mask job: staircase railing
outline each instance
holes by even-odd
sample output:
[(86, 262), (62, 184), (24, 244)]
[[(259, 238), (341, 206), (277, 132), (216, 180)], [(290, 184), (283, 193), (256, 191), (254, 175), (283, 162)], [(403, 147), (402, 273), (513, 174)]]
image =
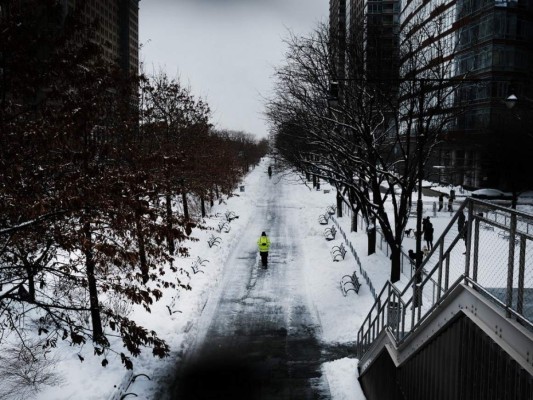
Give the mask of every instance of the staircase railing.
[[(533, 232), (533, 216), (484, 201), (467, 199), (460, 207), (418, 270), (405, 286), (387, 282), (381, 291), (358, 332), (358, 354), (360, 358), (368, 349), (385, 328), (390, 332), (399, 346), (439, 305), (455, 287), (461, 284), (470, 285), (506, 311), (507, 317), (517, 319), (525, 326), (533, 330)], [(460, 232), (457, 222), (460, 212), (467, 212), (466, 223)]]

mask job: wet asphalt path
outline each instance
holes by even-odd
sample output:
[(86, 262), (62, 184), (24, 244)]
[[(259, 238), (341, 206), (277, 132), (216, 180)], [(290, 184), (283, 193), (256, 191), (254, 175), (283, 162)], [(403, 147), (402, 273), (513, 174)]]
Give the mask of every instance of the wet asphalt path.
[[(265, 182), (258, 188), (261, 192), (252, 217), (248, 222), (245, 235), (237, 245), (224, 269), (224, 274), (218, 292), (212, 294), (200, 321), (200, 334), (195, 349), (180, 368), (169, 398), (176, 399), (248, 399), (329, 399), (328, 385), (321, 375), (320, 368), (322, 351), (316, 336), (319, 328), (308, 302), (303, 282), (305, 269), (298, 261), (303, 246), (299, 241), (294, 210), (298, 205), (284, 202), (286, 191), (291, 188), (271, 181), (265, 176)], [(255, 243), (262, 231), (266, 231), (272, 241), (268, 269), (261, 269)]]

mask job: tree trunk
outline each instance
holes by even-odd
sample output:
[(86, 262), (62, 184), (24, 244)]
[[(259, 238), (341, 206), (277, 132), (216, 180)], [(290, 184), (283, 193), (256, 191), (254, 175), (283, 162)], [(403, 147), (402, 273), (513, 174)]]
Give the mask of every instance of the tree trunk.
[(184, 181), (182, 178), (180, 182), (181, 186), (181, 193), (183, 209), (183, 213), (185, 220), (189, 220), (189, 213), (187, 197), (187, 192)]
[(189, 214), (187, 198), (187, 194), (185, 190), (186, 189), (183, 189), (181, 195), (182, 195), (183, 211), (185, 220), (189, 220)]
[(358, 226), (357, 222), (359, 209), (360, 209), (359, 205), (356, 201), (355, 196), (353, 189), (350, 189), (349, 195), (349, 199), (352, 211), (351, 222), (351, 231), (353, 232), (357, 232), (358, 230)]
[(368, 255), (374, 254), (376, 251), (376, 233), (375, 218), (370, 219), (370, 224), (367, 228), (368, 246)]
[(85, 222), (84, 225), (85, 243), (83, 251), (86, 259), (86, 273), (88, 284), (93, 335), (93, 342), (100, 343), (105, 341), (103, 331), (98, 298), (98, 293), (95, 272), (96, 266), (94, 258), (91, 226), (90, 222)]
[(513, 190), (512, 193), (512, 199), (511, 208), (516, 210), (518, 197), (518, 192), (515, 190)]
[(337, 193), (336, 199), (337, 215), (338, 218), (342, 218), (343, 214), (342, 206), (343, 204), (343, 198), (339, 190)]
[(358, 209), (356, 208), (352, 208), (351, 225), (351, 231), (353, 232), (357, 232), (358, 230), (357, 217), (358, 219)]
[(32, 302), (36, 301), (35, 300), (35, 290), (34, 275), (35, 267), (31, 265), (30, 265), (26, 267), (27, 276), (28, 280), (28, 300)]
[(35, 285), (34, 278), (37, 268), (34, 264), (29, 261), (27, 257), (23, 253), (23, 251), (19, 249), (19, 256), (24, 266), (26, 273), (28, 284), (28, 291), (26, 300), (33, 302), (35, 301)]
[(203, 194), (200, 198), (201, 206), (201, 210), (202, 218), (206, 218), (205, 201)]
[(218, 185), (215, 185), (215, 189), (216, 199), (218, 200), (220, 198), (219, 193)]
[(167, 242), (168, 250), (169, 254), (173, 255), (175, 251), (174, 239), (173, 234), (172, 213), (171, 196), (169, 192), (167, 191), (165, 198), (166, 198), (166, 206), (167, 228)]
[(401, 270), (401, 253), (400, 248), (396, 246), (392, 246), (391, 251), (391, 272), (390, 277), (392, 283), (394, 283), (400, 280)]
[[(370, 218), (370, 228), (368, 231), (368, 255), (375, 254), (376, 252), (376, 218), (375, 216)], [(372, 191), (373, 195), (373, 200), (374, 204), (378, 204), (380, 199), (379, 192), (379, 186), (377, 189), (373, 188), (374, 190)]]
[(139, 249), (140, 265), (141, 274), (143, 279), (143, 283), (147, 283), (149, 279), (149, 270), (146, 257), (145, 242), (144, 234), (142, 230), (142, 223), (141, 219), (142, 215), (142, 207), (139, 199), (137, 196), (137, 206), (135, 214), (135, 218), (137, 237), (138, 245)]

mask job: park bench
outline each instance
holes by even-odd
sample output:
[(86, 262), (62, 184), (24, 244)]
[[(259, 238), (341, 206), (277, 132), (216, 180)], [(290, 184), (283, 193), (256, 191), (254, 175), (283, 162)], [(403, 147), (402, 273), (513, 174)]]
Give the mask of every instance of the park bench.
[(481, 228), (485, 230), (492, 231), (496, 230), (495, 229), (494, 226), (483, 222), (481, 222), (480, 225)]
[(212, 234), (208, 240), (208, 244), (211, 249), (212, 247), (220, 244), (221, 243), (221, 239), (220, 237), (216, 237), (213, 235)]
[(226, 222), (221, 221), (218, 225), (218, 232), (222, 232), (227, 233), (230, 231), (230, 226), (228, 222)]
[(334, 215), (336, 211), (336, 207), (334, 206), (328, 206), (326, 210), (329, 215)]
[(227, 211), (225, 214), (225, 217), (228, 222), (230, 222), (234, 219), (240, 218), (235, 213), (231, 211)]
[[(359, 281), (355, 270), (352, 275), (346, 275), (341, 278), (340, 284), (341, 292), (342, 292), (344, 296), (346, 296), (348, 291), (353, 290), (357, 295), (361, 285)], [(351, 287), (347, 287), (347, 285), (351, 285)]]
[[(503, 239), (509, 241), (511, 237), (509, 232), (505, 230), (501, 230), (503, 231), (498, 232), (498, 236)], [(518, 237), (515, 236), (515, 237), (514, 241), (515, 245), (519, 244), (519, 240)]]
[(205, 264), (209, 262), (208, 260), (204, 260), (199, 257), (197, 257), (197, 258), (193, 263), (191, 267), (191, 271), (192, 270), (194, 274), (196, 274), (200, 272), (205, 273), (200, 268), (205, 266)]
[(152, 380), (148, 375), (144, 374), (133, 374), (132, 370), (127, 371), (120, 384), (115, 386), (116, 388), (108, 399), (109, 400), (121, 400), (125, 399), (129, 396), (137, 397), (138, 395), (133, 392), (128, 392), (130, 385), (135, 382), (138, 377), (141, 376), (145, 377), (149, 380)]
[(166, 305), (167, 310), (168, 308), (169, 314), (170, 315), (172, 315), (176, 313), (182, 313), (182, 311), (175, 309), (177, 301), (179, 300), (180, 296), (180, 292), (176, 292), (176, 293), (171, 299), (170, 303)]
[(319, 216), (318, 220), (319, 224), (323, 225), (327, 225), (329, 222), (329, 218), (330, 218), (329, 214), (326, 213)]
[(343, 244), (339, 245), (341, 246), (334, 246), (330, 252), (333, 258), (333, 261), (339, 261), (342, 259), (343, 261), (347, 252)]
[(336, 235), (337, 231), (334, 225), (332, 225), (331, 228), (326, 228), (324, 231), (324, 236), (327, 241), (329, 241), (334, 240)]

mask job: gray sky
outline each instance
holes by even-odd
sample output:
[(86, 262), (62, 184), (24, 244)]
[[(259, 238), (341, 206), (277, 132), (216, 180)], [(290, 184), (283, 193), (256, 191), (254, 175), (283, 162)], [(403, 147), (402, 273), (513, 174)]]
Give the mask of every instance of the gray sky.
[(267, 137), (267, 127), (263, 119), (263, 101), (261, 96), (268, 96), (272, 83), (273, 67), (281, 64), (285, 49), (281, 39), (287, 36), (287, 29), (306, 35), (320, 22), (327, 21), (329, 0), (142, 0), (140, 4), (139, 29), (141, 48), (141, 59), (145, 64), (145, 72), (151, 73), (162, 68), (171, 77), (179, 76), (182, 82), (190, 85), (194, 94), (207, 100), (213, 112), (213, 121), (216, 127), (235, 130), (243, 130), (260, 137)]

